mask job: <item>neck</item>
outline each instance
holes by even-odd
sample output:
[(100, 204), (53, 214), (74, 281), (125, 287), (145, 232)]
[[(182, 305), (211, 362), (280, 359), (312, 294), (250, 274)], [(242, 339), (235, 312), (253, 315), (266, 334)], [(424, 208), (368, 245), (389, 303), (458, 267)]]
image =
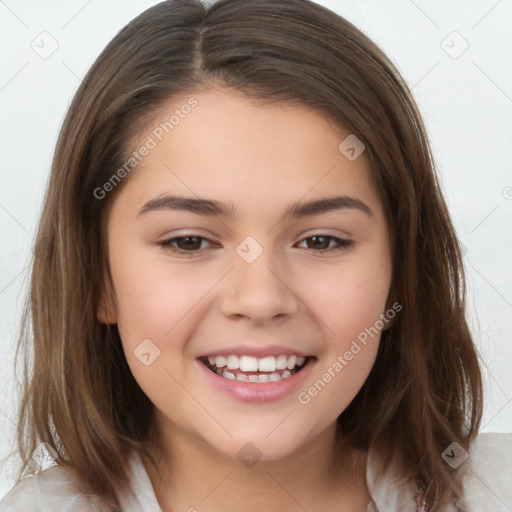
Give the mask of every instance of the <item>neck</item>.
[(306, 443), (293, 453), (276, 460), (260, 460), (250, 463), (227, 457), (202, 441), (168, 425), (159, 427), (155, 438), (160, 440), (151, 451), (157, 467), (146, 461), (145, 465), (157, 499), (163, 511), (168, 512), (180, 510), (200, 511), (219, 510), (226, 512), (245, 510), (279, 510), (284, 512), (302, 508), (307, 510), (320, 509), (330, 510), (365, 511), (369, 500), (366, 488), (366, 454), (354, 449), (348, 449), (334, 456), (336, 444), (336, 425), (332, 424), (320, 435)]

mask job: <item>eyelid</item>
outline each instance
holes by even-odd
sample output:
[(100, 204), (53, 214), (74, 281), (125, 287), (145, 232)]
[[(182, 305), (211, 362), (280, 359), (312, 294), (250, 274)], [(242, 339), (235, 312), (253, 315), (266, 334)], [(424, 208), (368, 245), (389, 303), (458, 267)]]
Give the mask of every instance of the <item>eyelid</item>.
[[(298, 243), (301, 244), (314, 237), (321, 237), (329, 239), (329, 245), (334, 241), (337, 245), (323, 249), (318, 250), (305, 248), (315, 253), (324, 254), (324, 253), (341, 252), (347, 251), (354, 245), (354, 241), (352, 239), (348, 239), (322, 232), (315, 232), (306, 236), (302, 236)], [(201, 240), (200, 246), (205, 241), (211, 244), (217, 243), (209, 238), (196, 233), (184, 233), (162, 240), (156, 244), (175, 254), (188, 255), (192, 256), (193, 255), (199, 254), (204, 251), (204, 249), (200, 249), (188, 251), (183, 249), (175, 248), (172, 244), (179, 240), (187, 238), (196, 238)]]

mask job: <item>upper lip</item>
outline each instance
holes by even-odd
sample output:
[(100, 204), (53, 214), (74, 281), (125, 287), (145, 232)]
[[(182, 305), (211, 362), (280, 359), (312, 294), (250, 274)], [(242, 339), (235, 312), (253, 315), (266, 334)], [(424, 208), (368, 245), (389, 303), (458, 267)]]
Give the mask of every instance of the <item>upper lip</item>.
[(239, 345), (228, 348), (211, 350), (207, 353), (202, 354), (197, 357), (225, 356), (234, 355), (241, 356), (246, 355), (261, 358), (269, 356), (274, 356), (285, 355), (289, 356), (294, 355), (305, 357), (311, 355), (297, 349), (283, 346), (274, 345), (265, 347), (246, 345)]

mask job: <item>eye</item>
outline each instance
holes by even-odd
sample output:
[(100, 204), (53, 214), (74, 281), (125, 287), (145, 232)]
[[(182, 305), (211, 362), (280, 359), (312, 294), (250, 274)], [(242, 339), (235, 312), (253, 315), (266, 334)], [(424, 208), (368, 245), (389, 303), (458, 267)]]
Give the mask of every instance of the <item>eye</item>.
[(206, 241), (210, 243), (211, 241), (204, 237), (192, 235), (188, 235), (180, 237), (176, 237), (159, 242), (158, 245), (165, 248), (177, 253), (184, 254), (188, 254), (197, 252), (201, 249), (202, 241)]
[[(349, 240), (341, 239), (341, 238), (328, 235), (318, 234), (306, 238), (300, 243), (307, 242), (308, 249), (312, 249), (316, 252), (321, 253), (335, 251), (341, 251), (346, 250), (353, 245), (353, 241)], [(333, 241), (337, 244), (333, 247), (329, 246)], [(313, 243), (308, 243), (308, 241), (313, 241)]]
[[(193, 235), (187, 235), (185, 236), (171, 238), (158, 243), (158, 245), (166, 249), (179, 254), (186, 254), (190, 255), (198, 252), (204, 248), (202, 241), (212, 244), (212, 241), (205, 237)], [(321, 254), (326, 252), (347, 250), (353, 245), (353, 241), (340, 238), (328, 235), (317, 234), (310, 237), (305, 238), (300, 243), (306, 242), (307, 248)], [(332, 242), (336, 243), (332, 247)]]

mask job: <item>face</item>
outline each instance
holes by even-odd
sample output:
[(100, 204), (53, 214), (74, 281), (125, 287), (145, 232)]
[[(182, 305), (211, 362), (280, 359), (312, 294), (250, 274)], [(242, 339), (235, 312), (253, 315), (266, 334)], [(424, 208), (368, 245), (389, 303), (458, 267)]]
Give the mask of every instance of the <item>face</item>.
[[(185, 109), (188, 97), (175, 100), (141, 139), (133, 143), (133, 150), (145, 154), (127, 177), (112, 206), (108, 221), (108, 250), (116, 301), (104, 297), (97, 314), (103, 323), (118, 323), (126, 358), (139, 385), (153, 403), (161, 428), (183, 433), (233, 459), (248, 441), (257, 447), (262, 458), (273, 459), (291, 454), (330, 427), (359, 391), (373, 366), (382, 330), (390, 326), (384, 320), (391, 281), (391, 260), (388, 230), (365, 152), (351, 160), (338, 147), (350, 133), (306, 107), (258, 105), (239, 94), (218, 91), (194, 95), (197, 105)], [(165, 124), (178, 109), (171, 129)]]

